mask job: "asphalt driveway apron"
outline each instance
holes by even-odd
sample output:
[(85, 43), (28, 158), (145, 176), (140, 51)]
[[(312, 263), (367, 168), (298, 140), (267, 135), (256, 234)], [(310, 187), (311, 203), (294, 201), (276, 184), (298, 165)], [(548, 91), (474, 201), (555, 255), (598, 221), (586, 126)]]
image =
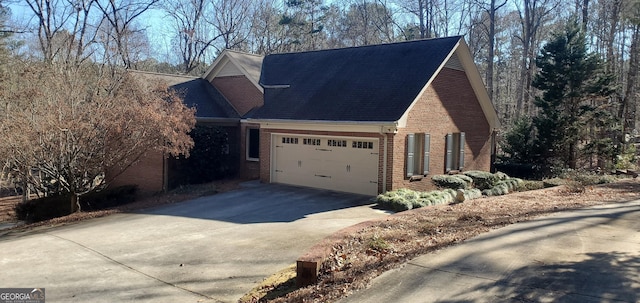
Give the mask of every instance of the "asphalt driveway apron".
[(247, 188), (132, 214), (119, 214), (34, 233), (24, 236), (8, 235), (0, 238), (0, 287), (46, 288), (46, 302), (234, 302), (264, 278), (293, 263), (305, 251), (323, 238), (340, 229), (387, 214), (371, 207), (370, 197), (325, 191), (277, 185), (253, 184)]

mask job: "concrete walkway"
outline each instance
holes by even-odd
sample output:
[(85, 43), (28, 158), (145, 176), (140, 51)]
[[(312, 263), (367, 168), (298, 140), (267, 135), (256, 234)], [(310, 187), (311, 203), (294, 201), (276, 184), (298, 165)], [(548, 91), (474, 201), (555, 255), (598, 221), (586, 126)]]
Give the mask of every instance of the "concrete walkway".
[(499, 302), (640, 302), (640, 201), (614, 204), (555, 214), (528, 222), (516, 224), (482, 235), (456, 246), (416, 258), (400, 269), (388, 272), (374, 280), (370, 288), (358, 292), (339, 302), (343, 303), (362, 302), (458, 302), (462, 303)]
[(14, 233), (0, 237), (0, 287), (45, 288), (47, 303), (58, 302), (235, 302), (264, 278), (294, 263), (299, 256), (323, 238), (342, 228), (385, 215), (382, 211), (371, 208), (369, 197), (285, 186), (256, 184), (252, 187), (132, 214), (119, 214), (52, 229), (48, 229), (23, 235)]

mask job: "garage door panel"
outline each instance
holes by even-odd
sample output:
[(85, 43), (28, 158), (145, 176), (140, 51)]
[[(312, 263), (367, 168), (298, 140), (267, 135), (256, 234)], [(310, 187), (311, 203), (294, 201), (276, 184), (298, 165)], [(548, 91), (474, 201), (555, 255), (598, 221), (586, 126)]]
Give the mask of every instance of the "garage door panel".
[(312, 187), (340, 191), (372, 195), (377, 194), (378, 161), (378, 141), (364, 138), (328, 138), (279, 135), (274, 137), (275, 147), (275, 157), (273, 182)]

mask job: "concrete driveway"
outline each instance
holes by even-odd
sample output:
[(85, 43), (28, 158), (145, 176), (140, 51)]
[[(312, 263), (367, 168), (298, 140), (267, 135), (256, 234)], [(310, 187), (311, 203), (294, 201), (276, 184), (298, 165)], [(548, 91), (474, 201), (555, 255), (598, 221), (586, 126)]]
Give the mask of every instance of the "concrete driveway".
[(48, 302), (234, 302), (264, 278), (291, 264), (305, 251), (326, 236), (342, 228), (385, 215), (382, 211), (371, 208), (369, 197), (285, 186), (252, 183), (247, 188), (137, 213), (119, 214), (22, 236), (6, 235), (0, 238), (0, 287), (45, 288)]
[(509, 302), (567, 302), (571, 303), (622, 302), (640, 302), (640, 200), (624, 203), (612, 204), (555, 214), (528, 222), (515, 224), (480, 236), (453, 247), (419, 257), (411, 261), (403, 268), (385, 273), (373, 281), (371, 287), (340, 301), (341, 303), (364, 302), (448, 302), (452, 303)]

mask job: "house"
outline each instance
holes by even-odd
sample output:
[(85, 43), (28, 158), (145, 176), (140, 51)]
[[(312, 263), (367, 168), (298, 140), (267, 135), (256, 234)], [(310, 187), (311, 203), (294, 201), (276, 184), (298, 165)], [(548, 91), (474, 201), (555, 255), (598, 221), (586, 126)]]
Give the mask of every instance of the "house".
[(369, 46), (271, 55), (262, 57), (224, 50), (202, 78), (190, 80), (206, 85), (210, 96), (206, 101), (234, 111), (218, 110), (214, 117), (201, 117), (198, 106), (205, 106), (186, 97), (187, 104), (196, 104), (198, 121), (229, 122), (237, 126), (238, 148), (231, 151), (239, 153), (238, 174), (246, 179), (259, 179), (265, 183), (279, 183), (370, 195), (400, 188), (423, 190), (433, 189), (430, 176), (465, 170), (489, 170), (495, 143), (494, 131), (498, 126), (497, 115), (464, 39), (458, 36)]
[(264, 89), (264, 106), (244, 117), (243, 122), (250, 129), (255, 129), (259, 139), (251, 138), (249, 142), (259, 142), (260, 180), (264, 182), (280, 183), (372, 195), (398, 188), (425, 190), (433, 188), (429, 176), (463, 170), (490, 170), (494, 130), (498, 125), (497, 115), (463, 37), (449, 37), (389, 44), (307, 52), (270, 55), (264, 58), (260, 83)]
[[(184, 103), (188, 106), (196, 109), (196, 124), (200, 126), (217, 126), (228, 133), (228, 153), (239, 155), (245, 144), (240, 142), (241, 116), (251, 109), (262, 105), (262, 89), (258, 83), (263, 57), (229, 50), (225, 50), (218, 57), (203, 77), (164, 74), (138, 71), (130, 71), (144, 81), (165, 83), (175, 90), (183, 99)], [(163, 191), (181, 184), (183, 177), (178, 167), (179, 161), (169, 158), (157, 151), (149, 151), (137, 162), (120, 175), (116, 177), (110, 186), (118, 186), (128, 184), (136, 184), (142, 194), (149, 194)], [(237, 161), (231, 164), (233, 171), (238, 171), (243, 178), (252, 179), (257, 179), (259, 175), (258, 165), (253, 163), (241, 164), (245, 161)]]

